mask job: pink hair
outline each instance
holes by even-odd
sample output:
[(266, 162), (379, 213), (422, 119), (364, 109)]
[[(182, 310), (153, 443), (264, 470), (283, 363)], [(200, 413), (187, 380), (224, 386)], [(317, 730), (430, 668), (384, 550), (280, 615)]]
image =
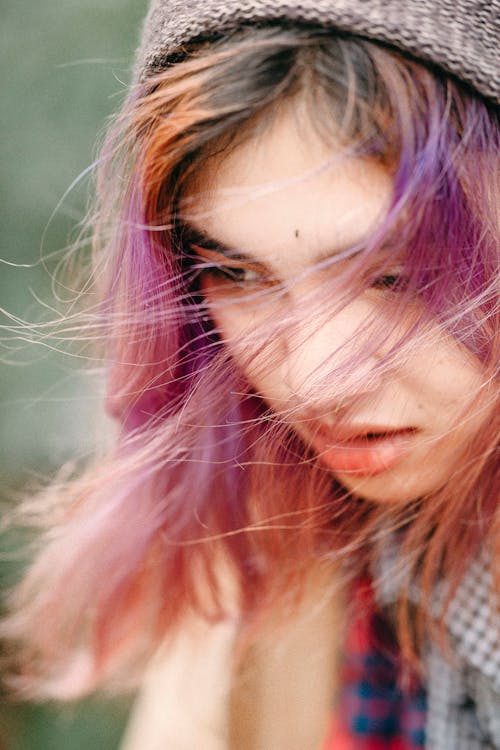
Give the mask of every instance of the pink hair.
[[(106, 683), (118, 685), (193, 611), (215, 622), (236, 610), (244, 626), (256, 628), (270, 611), (298, 600), (305, 574), (315, 564), (348, 556), (353, 573), (369, 565), (373, 542), (381, 528), (405, 529), (403, 548), (424, 591), (420, 626), (429, 625), (427, 602), (438, 577), (445, 576), (455, 586), (473, 549), (487, 539), (498, 561), (497, 531), (500, 518), (493, 492), (498, 423), (491, 418), (473, 444), (465, 445), (453, 482), (432, 497), (389, 509), (350, 497), (321, 468), (281, 416), (273, 413), (250, 388), (212, 327), (196, 282), (196, 268), (183, 244), (177, 209), (188, 183), (214, 154), (237, 143), (268, 117), (276, 102), (303, 95), (321, 116), (316, 126), (329, 138), (332, 113), (347, 145), (362, 157), (381, 160), (394, 174), (393, 200), (384, 223), (361, 262), (389, 235), (406, 250), (409, 287), (401, 305), (418, 289), (426, 314), (389, 354), (384, 366), (403, 354), (432, 318), (481, 362), (485, 384), (494, 377), (498, 354), (498, 321), (495, 317), (496, 230), (491, 186), (494, 154), (498, 152), (498, 128), (488, 104), (457, 83), (374, 43), (343, 37), (315, 35), (313, 31), (272, 29), (244, 34), (192, 53), (132, 92), (103, 148), (99, 183), (100, 211), (95, 233), (108, 377), (108, 410), (121, 422), (120, 438), (108, 455), (71, 482), (49, 487), (40, 499), (41, 516), (48, 528), (35, 560), (17, 590), (4, 632), (19, 641), (17, 687), (28, 694), (68, 698)], [(399, 632), (406, 654), (414, 653), (406, 596), (402, 591)], [(345, 376), (354, 377), (360, 354), (344, 363)], [(308, 75), (320, 84), (303, 88)]]

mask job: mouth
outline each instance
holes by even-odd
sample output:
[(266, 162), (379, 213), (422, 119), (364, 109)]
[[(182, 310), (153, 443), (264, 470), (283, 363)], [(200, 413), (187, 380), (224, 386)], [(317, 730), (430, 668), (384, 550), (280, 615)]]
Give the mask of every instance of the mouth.
[(374, 425), (349, 425), (331, 430), (325, 427), (320, 427), (315, 433), (311, 441), (311, 445), (317, 454), (319, 460), (325, 467), (334, 472), (351, 474), (361, 477), (376, 476), (392, 468), (404, 458), (411, 448), (412, 441), (418, 431), (416, 427), (394, 427)]

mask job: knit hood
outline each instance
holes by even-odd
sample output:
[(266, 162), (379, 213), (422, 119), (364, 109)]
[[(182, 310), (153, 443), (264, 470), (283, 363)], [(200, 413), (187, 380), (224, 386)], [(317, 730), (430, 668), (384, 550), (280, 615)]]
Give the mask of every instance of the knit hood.
[(281, 21), (309, 23), (356, 34), (385, 43), (427, 62), (438, 66), (474, 87), (480, 93), (496, 102), (500, 103), (500, 86), (498, 72), (498, 51), (500, 47), (500, 0), (299, 0), (295, 3), (287, 0), (172, 0), (153, 0), (145, 21), (141, 43), (137, 54), (134, 75), (135, 81), (141, 81), (163, 68), (170, 54), (179, 47), (195, 39), (206, 39), (238, 29), (241, 25)]

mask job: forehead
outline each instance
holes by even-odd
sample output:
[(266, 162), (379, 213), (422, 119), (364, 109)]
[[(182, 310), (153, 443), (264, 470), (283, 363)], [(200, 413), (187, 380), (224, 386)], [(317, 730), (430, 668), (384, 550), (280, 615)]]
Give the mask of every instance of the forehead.
[(333, 140), (328, 145), (316, 134), (312, 126), (289, 111), (276, 118), (270, 126), (227, 153), (211, 158), (192, 184), (181, 209), (189, 223), (226, 246), (235, 248), (270, 264), (282, 266), (284, 259), (292, 272), (315, 260), (361, 242), (373, 232), (388, 206), (391, 190), (391, 181), (388, 171), (376, 162), (355, 157)]

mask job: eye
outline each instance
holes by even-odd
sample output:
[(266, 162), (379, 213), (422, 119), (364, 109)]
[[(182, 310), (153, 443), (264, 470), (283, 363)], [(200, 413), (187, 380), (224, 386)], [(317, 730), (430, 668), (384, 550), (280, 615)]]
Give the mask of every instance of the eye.
[(243, 267), (235, 267), (227, 265), (216, 265), (207, 267), (201, 273), (209, 274), (237, 284), (242, 286), (260, 283), (263, 283), (264, 280), (261, 274), (254, 269)]
[(272, 283), (265, 270), (259, 263), (244, 259), (228, 259), (227, 255), (212, 249), (195, 245), (190, 245), (195, 254), (195, 258), (200, 262), (196, 264), (197, 271), (202, 278), (210, 278), (217, 281), (219, 285), (223, 285), (236, 290), (247, 289), (257, 285), (263, 286)]
[(387, 290), (393, 292), (402, 292), (407, 288), (408, 282), (408, 278), (399, 272), (394, 272), (392, 273), (384, 274), (376, 277), (372, 283), (372, 288), (382, 290)]

